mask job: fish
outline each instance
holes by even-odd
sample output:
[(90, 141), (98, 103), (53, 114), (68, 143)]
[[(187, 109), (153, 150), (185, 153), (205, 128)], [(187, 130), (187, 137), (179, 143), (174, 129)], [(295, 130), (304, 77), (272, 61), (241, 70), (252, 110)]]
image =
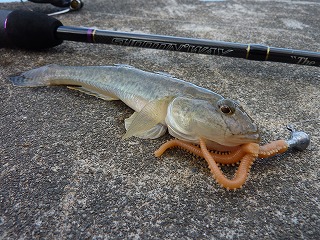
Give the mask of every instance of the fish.
[(129, 65), (93, 66), (64, 66), (51, 64), (24, 72), (19, 75), (9, 77), (14, 86), (25, 87), (34, 87), (64, 85), (70, 89), (79, 91), (108, 101), (115, 100), (120, 100), (135, 111), (129, 118), (125, 119), (126, 132), (122, 139), (129, 138), (133, 136), (146, 139), (155, 139), (164, 135), (167, 131), (175, 138), (192, 143), (199, 144), (199, 138), (204, 139), (208, 146), (219, 151), (224, 151), (246, 143), (260, 143), (259, 129), (252, 119), (238, 102), (224, 97), (213, 91), (180, 79), (166, 73), (145, 71)]

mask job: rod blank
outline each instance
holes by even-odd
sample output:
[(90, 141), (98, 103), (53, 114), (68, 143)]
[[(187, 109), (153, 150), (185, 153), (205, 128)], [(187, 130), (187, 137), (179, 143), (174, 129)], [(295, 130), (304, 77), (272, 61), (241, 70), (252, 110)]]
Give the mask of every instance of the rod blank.
[(95, 43), (110, 44), (122, 46), (137, 47), (164, 50), (183, 52), (231, 57), (242, 58), (250, 60), (281, 62), (295, 64), (314, 66), (320, 66), (320, 53), (316, 52), (296, 50), (292, 49), (280, 48), (271, 47), (257, 44), (246, 44), (198, 39), (159, 35), (133, 33), (113, 31), (101, 30), (90, 28), (84, 28), (64, 26), (60, 26), (57, 30), (57, 37), (66, 40), (82, 42)]

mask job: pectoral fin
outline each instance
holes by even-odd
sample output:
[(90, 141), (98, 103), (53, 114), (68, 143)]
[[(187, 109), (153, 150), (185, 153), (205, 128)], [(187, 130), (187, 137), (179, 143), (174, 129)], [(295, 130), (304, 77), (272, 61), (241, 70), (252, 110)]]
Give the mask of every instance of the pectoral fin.
[[(164, 135), (167, 130), (167, 126), (160, 123), (159, 123), (147, 131), (146, 131), (139, 133), (134, 134), (134, 136), (139, 138), (146, 139), (155, 139)], [(133, 120), (137, 114), (137, 112), (134, 112), (129, 118), (125, 119), (125, 126), (126, 130), (128, 130)]]
[(153, 100), (145, 105), (140, 112), (138, 112), (134, 113), (131, 117), (127, 119), (126, 124), (128, 127), (126, 134), (123, 137), (123, 139), (126, 139), (132, 136), (143, 136), (145, 132), (153, 128), (158, 124), (163, 123), (167, 113), (167, 108), (169, 103), (172, 99), (172, 97), (165, 97), (165, 98)]

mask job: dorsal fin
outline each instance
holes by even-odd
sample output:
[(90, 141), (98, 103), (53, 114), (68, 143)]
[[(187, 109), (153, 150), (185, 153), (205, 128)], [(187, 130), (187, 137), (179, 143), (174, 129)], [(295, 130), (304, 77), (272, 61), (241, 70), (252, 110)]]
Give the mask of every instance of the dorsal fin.
[(177, 78), (175, 76), (171, 75), (171, 74), (166, 72), (162, 72), (158, 71), (159, 72), (155, 72), (156, 74), (168, 77), (175, 78)]
[(126, 64), (114, 64), (115, 66), (119, 67), (132, 68), (136, 68), (134, 66)]

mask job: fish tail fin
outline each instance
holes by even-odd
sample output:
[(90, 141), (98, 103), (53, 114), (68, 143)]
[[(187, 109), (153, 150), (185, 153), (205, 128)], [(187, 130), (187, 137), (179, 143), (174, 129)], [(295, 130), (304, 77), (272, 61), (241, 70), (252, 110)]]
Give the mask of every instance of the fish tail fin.
[(53, 64), (52, 65), (48, 65), (38, 68), (30, 70), (21, 74), (17, 76), (13, 76), (9, 77), (10, 81), (16, 86), (27, 87), (35, 87), (42, 86), (55, 85), (53, 81), (50, 79), (52, 74), (52, 69), (53, 69), (58, 66)]

